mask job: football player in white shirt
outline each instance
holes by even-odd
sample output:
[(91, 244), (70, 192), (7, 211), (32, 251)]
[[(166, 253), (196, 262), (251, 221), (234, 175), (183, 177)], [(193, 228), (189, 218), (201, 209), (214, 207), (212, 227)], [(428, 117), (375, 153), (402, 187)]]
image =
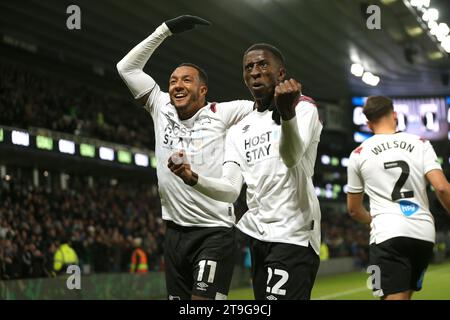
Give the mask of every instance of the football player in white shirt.
[(232, 204), (214, 200), (187, 186), (169, 171), (166, 165), (167, 158), (178, 150), (184, 150), (193, 168), (210, 176), (221, 177), (225, 142), (225, 134), (228, 129), (253, 110), (253, 101), (234, 101), (222, 103), (210, 103), (206, 101), (207, 85), (207, 74), (195, 64), (185, 63), (180, 65), (172, 73), (169, 79), (168, 93), (162, 91), (157, 83), (147, 74), (143, 72), (143, 68), (154, 51), (165, 39), (173, 34), (193, 29), (197, 25), (208, 25), (209, 21), (193, 16), (181, 16), (167, 21), (160, 26), (148, 37), (130, 51), (117, 65), (118, 72), (134, 96), (152, 116), (155, 130), (155, 152), (157, 160), (157, 176), (162, 208), (162, 217), (166, 221), (165, 248), (164, 253), (166, 269), (166, 285), (169, 299), (226, 299), (230, 285), (236, 249), (235, 228), (235, 218)]
[[(445, 208), (450, 212), (450, 186), (443, 172), (430, 142), (408, 133), (396, 132), (397, 118), (391, 99), (381, 96), (372, 96), (367, 99), (363, 111), (367, 118), (369, 127), (375, 134), (352, 152), (348, 167), (348, 189), (347, 202), (349, 215), (356, 221), (371, 225), (370, 244), (370, 265), (379, 266), (381, 281), (379, 287), (374, 285), (374, 295), (387, 300), (407, 300), (411, 298), (413, 291), (421, 290), (423, 277), (432, 255), (435, 238), (435, 229), (433, 216), (430, 212), (426, 190), (428, 180), (435, 189), (438, 198)], [(370, 202), (370, 213), (366, 210), (363, 204), (364, 192), (368, 195)]]
[(319, 265), (320, 237), (320, 209), (312, 181), (317, 150), (322, 127), (314, 101), (306, 96), (302, 96), (300, 84), (295, 79), (285, 80), (284, 57), (278, 49), (268, 44), (257, 44), (250, 47), (245, 53), (243, 59), (243, 76), (246, 84), (255, 99), (256, 109), (228, 131), (222, 178), (216, 178), (195, 170), (186, 162), (176, 165), (170, 158), (168, 166), (176, 174), (195, 189), (217, 200), (233, 202), (238, 198), (244, 180), (247, 185), (247, 203), (249, 209), (239, 221), (237, 227), (250, 237), (250, 244), (252, 259), (252, 274), (255, 299), (309, 299)]

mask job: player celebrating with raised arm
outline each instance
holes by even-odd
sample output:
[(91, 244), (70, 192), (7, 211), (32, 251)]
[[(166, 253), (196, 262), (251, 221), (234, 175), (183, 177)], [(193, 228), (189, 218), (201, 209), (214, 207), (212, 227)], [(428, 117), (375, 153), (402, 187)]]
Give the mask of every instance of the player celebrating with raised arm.
[[(373, 96), (368, 98), (363, 108), (363, 113), (367, 116), (369, 128), (374, 132), (374, 136), (368, 139), (351, 153), (348, 168), (348, 193), (347, 198), (348, 212), (354, 220), (371, 225), (370, 244), (370, 264), (379, 267), (381, 277), (380, 287), (373, 286), (374, 295), (387, 300), (407, 300), (411, 298), (413, 291), (421, 290), (423, 277), (432, 255), (435, 238), (434, 220), (429, 208), (426, 188), (428, 180), (435, 189), (438, 198), (446, 210), (450, 212), (450, 186), (443, 172), (430, 142), (408, 133), (396, 132), (397, 118), (391, 99), (381, 96)], [(364, 208), (363, 201), (364, 193), (368, 194), (370, 201), (370, 213)]]
[(160, 26), (148, 37), (131, 50), (117, 65), (118, 72), (134, 96), (153, 117), (155, 132), (155, 152), (157, 160), (157, 175), (162, 208), (162, 216), (167, 224), (164, 249), (166, 282), (168, 299), (226, 299), (228, 293), (232, 275), (236, 246), (234, 222), (235, 218), (232, 204), (214, 200), (187, 186), (170, 172), (165, 164), (168, 157), (177, 150), (184, 150), (194, 169), (216, 178), (221, 176), (226, 130), (253, 110), (253, 102), (239, 100), (223, 103), (207, 103), (206, 98), (208, 86), (206, 73), (198, 66), (188, 63), (183, 63), (174, 70), (169, 79), (169, 93), (164, 93), (151, 77), (143, 72), (143, 68), (154, 51), (166, 38), (175, 33), (179, 33), (192, 29), (197, 25), (209, 25), (209, 21), (193, 16), (181, 16), (167, 21)]
[(237, 224), (238, 229), (250, 236), (252, 263), (253, 288), (256, 299), (309, 299), (319, 265), (320, 235), (320, 209), (312, 181), (317, 150), (322, 127), (314, 101), (306, 96), (301, 95), (301, 86), (295, 79), (285, 80), (284, 57), (278, 49), (268, 44), (257, 44), (250, 47), (245, 53), (243, 59), (243, 75), (246, 85), (254, 97), (257, 109), (228, 131), (222, 177), (215, 178), (191, 168), (188, 162), (177, 164), (169, 158), (168, 166), (172, 171), (195, 189), (215, 199), (223, 201), (235, 201), (239, 194), (244, 180), (247, 185), (247, 202), (249, 209)]

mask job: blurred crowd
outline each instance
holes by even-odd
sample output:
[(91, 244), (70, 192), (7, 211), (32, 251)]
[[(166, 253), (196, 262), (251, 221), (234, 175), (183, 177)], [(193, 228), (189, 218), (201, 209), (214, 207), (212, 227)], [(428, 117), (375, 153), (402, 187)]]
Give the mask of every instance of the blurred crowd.
[(22, 128), (37, 127), (82, 136), (138, 147), (152, 148), (154, 144), (153, 124), (150, 117), (145, 110), (134, 105), (131, 97), (113, 96), (97, 90), (92, 86), (84, 85), (67, 80), (55, 78), (35, 70), (30, 70), (19, 66), (0, 64), (0, 111), (0, 125)]
[[(87, 188), (81, 184), (72, 184), (69, 190), (51, 189), (44, 187), (33, 187), (31, 183), (20, 182), (12, 180), (8, 181), (3, 180), (0, 189), (0, 258), (0, 279), (11, 279), (55, 276), (54, 259), (56, 250), (64, 243), (69, 243), (76, 253), (84, 273), (129, 272), (132, 254), (136, 238), (142, 240), (141, 247), (147, 257), (149, 271), (164, 271), (163, 246), (164, 226), (160, 213), (160, 203), (155, 188), (130, 182), (110, 183), (96, 183), (92, 188)], [(328, 248), (330, 258), (337, 257), (354, 256), (358, 266), (362, 268), (366, 266), (368, 259), (368, 228), (356, 223), (341, 213), (324, 213), (322, 224), (323, 242)], [(246, 210), (241, 198), (236, 208), (238, 217)], [(241, 237), (240, 247), (245, 249), (245, 238)], [(239, 257), (237, 264), (245, 262)]]
[(370, 228), (366, 225), (360, 224), (355, 222), (346, 214), (339, 212), (328, 212), (322, 209), (322, 221), (321, 225), (322, 237), (322, 243), (328, 247), (329, 258), (342, 257), (346, 257), (351, 256), (355, 258), (355, 263), (358, 268), (364, 268), (368, 265), (369, 251), (369, 236)]
[(162, 243), (164, 235), (163, 223), (158, 210), (160, 206), (158, 198), (146, 188), (120, 184), (80, 189), (54, 190), (50, 193), (46, 188), (35, 188), (29, 185), (3, 182), (0, 191), (0, 255), (0, 279), (11, 279), (37, 277), (46, 277), (54, 275), (53, 260), (55, 252), (62, 243), (67, 242), (77, 253), (83, 272), (129, 272), (134, 239), (138, 238), (142, 239), (142, 248), (147, 255), (149, 271), (158, 271), (164, 269)]
[[(92, 187), (87, 187), (81, 177), (71, 176), (70, 188), (66, 190), (56, 187), (34, 187), (29, 179), (1, 179), (0, 184), (0, 271), (0, 280), (40, 277), (50, 277), (56, 275), (54, 264), (55, 253), (62, 244), (67, 243), (75, 251), (84, 274), (94, 273), (129, 272), (137, 240), (146, 257), (146, 271), (164, 271), (163, 244), (165, 230), (160, 211), (160, 203), (156, 187), (150, 182), (144, 183), (106, 179), (96, 181)], [(355, 267), (363, 270), (368, 266), (369, 238), (369, 227), (355, 222), (337, 207), (334, 211), (329, 208), (322, 208), (322, 247), (326, 247), (326, 255), (323, 260), (339, 257), (354, 257)], [(246, 238), (241, 234), (239, 243), (241, 255), (237, 253), (236, 264), (247, 265)], [(450, 218), (435, 213), (437, 230), (449, 231)], [(235, 209), (238, 218), (246, 211), (243, 192)], [(450, 250), (450, 236), (445, 236), (441, 242), (443, 252)], [(432, 209), (436, 201), (431, 198)]]

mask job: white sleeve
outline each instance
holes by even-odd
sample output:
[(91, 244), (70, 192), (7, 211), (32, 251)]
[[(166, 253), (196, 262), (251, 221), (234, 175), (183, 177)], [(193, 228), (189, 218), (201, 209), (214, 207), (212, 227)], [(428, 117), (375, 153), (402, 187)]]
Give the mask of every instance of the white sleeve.
[(236, 133), (237, 135), (236, 127), (232, 127), (227, 133), (225, 143), (224, 164), (229, 162), (237, 164), (239, 166), (243, 165), (242, 164), (239, 156), (238, 151), (234, 143), (235, 140), (238, 140), (234, 137)]
[(220, 109), (218, 111), (222, 114), (222, 119), (227, 129), (239, 122), (243, 118), (247, 115), (253, 111), (254, 101), (244, 100), (236, 100), (234, 101), (220, 103), (219, 106)]
[(309, 146), (314, 139), (317, 139), (317, 134), (318, 126), (320, 123), (317, 109), (315, 105), (305, 101), (301, 101), (296, 108), (296, 116), (288, 121), (282, 121), (281, 129), (280, 148), (280, 155), (286, 166), (290, 168), (295, 166), (300, 162)]
[(430, 171), (436, 169), (442, 170), (442, 168), (438, 161), (438, 159), (433, 147), (429, 141), (424, 141), (424, 156), (423, 154), (424, 160), (424, 170), (423, 174), (425, 175)]
[(280, 144), (279, 149), (280, 155), (284, 163), (288, 168), (292, 168), (299, 162), (304, 151), (305, 147), (300, 135), (297, 123), (297, 119), (295, 115), (294, 118), (287, 121), (282, 120), (281, 129), (281, 133)]
[(154, 104), (153, 102), (157, 100), (160, 93), (160, 88), (152, 78), (148, 74), (144, 73), (143, 68), (155, 50), (171, 33), (165, 23), (163, 23), (148, 37), (132, 49), (122, 60), (117, 63), (117, 69), (121, 77), (128, 87), (136, 100), (151, 92), (151, 96), (147, 102), (146, 105), (150, 110)]
[(198, 175), (198, 179), (197, 183), (194, 187), (194, 189), (211, 198), (220, 201), (224, 202), (231, 203), (235, 202), (239, 196), (242, 186), (243, 182), (243, 178), (241, 173), (240, 168), (236, 163), (232, 162), (228, 162), (223, 164), (223, 174), (221, 178), (217, 178), (205, 177)]
[(351, 193), (362, 193), (364, 190), (364, 185), (363, 180), (360, 174), (359, 162), (357, 158), (358, 156), (354, 153), (353, 152), (350, 156), (348, 165), (347, 170), (347, 184), (348, 192)]

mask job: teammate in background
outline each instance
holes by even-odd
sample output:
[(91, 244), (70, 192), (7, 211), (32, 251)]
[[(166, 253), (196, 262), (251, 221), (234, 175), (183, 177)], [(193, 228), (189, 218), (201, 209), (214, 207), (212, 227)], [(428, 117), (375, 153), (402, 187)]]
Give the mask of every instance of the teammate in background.
[(167, 21), (160, 26), (147, 38), (131, 50), (117, 65), (118, 72), (134, 96), (152, 116), (154, 122), (157, 165), (157, 175), (162, 207), (162, 216), (166, 223), (165, 245), (166, 283), (169, 299), (226, 299), (230, 285), (237, 247), (235, 237), (235, 217), (232, 203), (220, 202), (209, 198), (187, 186), (169, 171), (166, 165), (167, 158), (175, 151), (183, 149), (195, 169), (208, 175), (217, 177), (221, 176), (226, 130), (253, 110), (253, 101), (235, 101), (223, 103), (208, 103), (206, 97), (208, 88), (207, 75), (200, 67), (189, 63), (180, 64), (170, 75), (168, 93), (161, 91), (160, 86), (142, 69), (156, 48), (170, 35), (192, 29), (197, 25), (209, 25), (209, 21), (193, 16), (181, 16)]
[(250, 245), (252, 260), (252, 274), (255, 299), (309, 299), (319, 265), (320, 239), (320, 206), (313, 187), (312, 179), (319, 140), (322, 128), (317, 109), (313, 100), (301, 94), (301, 85), (295, 79), (285, 80), (286, 71), (283, 54), (276, 48), (267, 44), (257, 44), (252, 46), (243, 55), (243, 75), (245, 83), (255, 99), (257, 109), (228, 131), (222, 178), (215, 178), (205, 172), (200, 172), (191, 167), (189, 163), (176, 164), (169, 158), (169, 168), (187, 184), (214, 199), (233, 202), (238, 198), (244, 180), (247, 184), (247, 203), (249, 209), (238, 222), (237, 227), (250, 237)]
[[(413, 292), (421, 289), (424, 274), (432, 255), (435, 238), (434, 220), (429, 208), (426, 190), (428, 180), (436, 190), (437, 196), (447, 211), (450, 211), (450, 186), (442, 171), (431, 143), (409, 133), (396, 132), (397, 116), (391, 100), (382, 96), (373, 96), (368, 98), (363, 111), (368, 120), (368, 125), (375, 135), (368, 139), (352, 152), (348, 167), (348, 189), (347, 202), (349, 215), (356, 221), (371, 225), (369, 264), (380, 267), (381, 277), (380, 288), (374, 288), (374, 295), (387, 300), (409, 300)], [(370, 201), (370, 214), (363, 205), (364, 193), (368, 194)]]

